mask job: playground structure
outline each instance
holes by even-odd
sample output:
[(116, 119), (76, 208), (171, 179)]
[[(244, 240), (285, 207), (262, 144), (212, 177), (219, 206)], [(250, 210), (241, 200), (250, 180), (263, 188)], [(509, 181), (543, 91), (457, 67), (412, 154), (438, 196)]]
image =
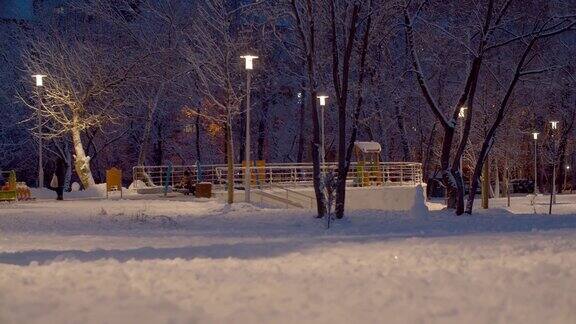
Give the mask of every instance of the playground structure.
[(108, 199), (110, 191), (111, 192), (118, 191), (120, 192), (120, 198), (124, 197), (123, 196), (122, 185), (122, 171), (114, 167), (113, 168), (106, 170), (106, 196)]
[(381, 147), (379, 143), (375, 142), (357, 142), (354, 143), (354, 153), (357, 163), (357, 186), (365, 187), (375, 185), (377, 186), (382, 184), (383, 180), (383, 175), (380, 163), (380, 157)]
[(6, 179), (6, 183), (0, 188), (0, 201), (7, 201), (30, 200), (31, 198), (31, 194), (30, 190), (25, 183), (21, 182), (17, 182), (16, 174), (14, 170), (2, 172), (2, 177)]
[[(376, 209), (405, 210), (411, 207), (415, 198), (416, 187), (422, 184), (422, 164), (414, 162), (380, 162), (381, 145), (376, 142), (354, 142), (354, 154), (356, 161), (351, 163), (346, 180), (347, 191), (346, 200), (346, 208), (359, 209)], [(255, 194), (255, 201), (285, 207), (314, 209), (316, 203), (313, 185), (313, 165), (309, 163), (279, 163), (267, 164), (262, 160), (250, 162), (250, 182)], [(228, 166), (223, 164), (202, 166), (198, 163), (194, 165), (175, 166), (170, 164), (163, 166), (137, 166), (133, 168), (133, 189), (142, 194), (166, 193), (177, 187), (181, 179), (196, 179), (195, 183), (209, 186), (215, 191), (215, 196), (224, 199), (228, 183)], [(238, 201), (244, 200), (245, 186), (246, 163), (233, 165), (232, 180), (234, 189), (234, 199)], [(337, 173), (337, 163), (322, 163), (321, 174)]]
[[(367, 209), (408, 210), (412, 205), (417, 186), (422, 184), (422, 163), (408, 162), (379, 162), (371, 152), (366, 151), (356, 157), (359, 161), (351, 163), (346, 183), (347, 187), (346, 209)], [(251, 170), (253, 201), (280, 207), (314, 209), (316, 204), (313, 188), (313, 165), (306, 163), (284, 163), (266, 164), (262, 161), (257, 161)], [(228, 169), (226, 165), (222, 165), (146, 166), (137, 166), (133, 168), (133, 188), (139, 193), (159, 194), (167, 188), (171, 190), (177, 184), (187, 171), (197, 183), (210, 183), (214, 191), (214, 196), (225, 200), (226, 193)], [(244, 201), (244, 175), (245, 165), (238, 164), (233, 167), (234, 201)], [(337, 163), (327, 163), (322, 166), (322, 171), (337, 171)]]
[[(218, 165), (206, 165), (200, 166), (194, 165), (172, 166), (133, 166), (133, 188), (142, 193), (155, 188), (167, 186), (171, 188), (180, 181), (186, 170), (199, 182), (210, 182), (215, 190), (226, 190), (228, 170), (225, 164)], [(397, 186), (415, 186), (422, 183), (422, 176), (421, 163), (411, 162), (380, 162), (369, 164), (365, 162), (352, 162), (350, 168), (346, 182), (348, 187), (374, 187)], [(263, 189), (276, 187), (295, 188), (305, 188), (313, 186), (313, 165), (306, 163), (277, 163), (265, 165), (261, 164), (251, 168), (251, 181), (254, 186)], [(244, 183), (243, 185), (245, 165), (235, 164), (233, 170), (234, 189), (244, 190)], [(337, 171), (337, 163), (327, 163), (322, 167), (323, 171)]]

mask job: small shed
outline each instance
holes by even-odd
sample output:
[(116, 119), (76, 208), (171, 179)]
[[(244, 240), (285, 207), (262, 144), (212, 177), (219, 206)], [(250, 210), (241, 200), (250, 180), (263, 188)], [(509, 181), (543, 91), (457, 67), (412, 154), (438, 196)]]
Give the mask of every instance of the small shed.
[(381, 145), (375, 141), (365, 142), (356, 141), (354, 144), (354, 151), (357, 163), (356, 174), (356, 182), (358, 186), (366, 186), (381, 185), (383, 181), (382, 169), (380, 163), (380, 159)]

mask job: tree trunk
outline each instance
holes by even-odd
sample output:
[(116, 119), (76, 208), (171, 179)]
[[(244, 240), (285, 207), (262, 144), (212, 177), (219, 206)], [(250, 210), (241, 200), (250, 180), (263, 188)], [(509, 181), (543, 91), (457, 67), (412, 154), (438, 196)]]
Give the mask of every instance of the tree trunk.
[[(240, 117), (237, 125), (239, 125), (238, 129), (239, 133), (237, 139), (238, 137), (239, 143), (239, 148), (237, 160), (241, 162), (245, 160), (246, 138), (246, 122), (247, 112), (245, 111), (241, 113), (240, 112), (239, 117)], [(232, 133), (232, 138), (234, 137)]]
[(427, 147), (426, 152), (423, 158), (424, 163), (423, 168), (423, 175), (426, 182), (429, 179), (430, 175), (430, 167), (432, 158), (432, 154), (433, 148), (435, 143), (434, 142), (437, 124), (437, 122), (435, 121), (430, 132), (427, 143)]
[(71, 187), (72, 169), (72, 155), (70, 151), (68, 141), (65, 141), (65, 145), (64, 146), (65, 150), (64, 154), (65, 156), (64, 158), (67, 164), (66, 172), (65, 185), (64, 185), (66, 190), (67, 190)]
[[(477, 82), (489, 31), (490, 24), (494, 0), (489, 0), (488, 3), (484, 25), (482, 29), (482, 39), (479, 45), (478, 56), (474, 57), (468, 76), (466, 80), (463, 92), (453, 112), (450, 120), (445, 117), (440, 107), (434, 99), (430, 91), (419, 60), (414, 42), (414, 32), (411, 18), (406, 6), (404, 9), (404, 17), (406, 36), (406, 41), (419, 86), (427, 103), (445, 131), (445, 135), (443, 144), (441, 161), (443, 182), (447, 189), (447, 204), (449, 208), (456, 208), (456, 215), (461, 215), (464, 211), (464, 187), (462, 173), (459, 166), (459, 161), (463, 154), (466, 145), (471, 123), (472, 111), (472, 105)], [(455, 159), (450, 168), (450, 156), (454, 134), (455, 124), (460, 108), (466, 103), (468, 103), (469, 109), (462, 139), (455, 155)]]
[(227, 121), (225, 127), (226, 156), (227, 166), (227, 200), (228, 204), (232, 204), (234, 201), (234, 159), (233, 140), (230, 114), (228, 114)]
[(196, 157), (197, 160), (201, 165), (202, 161), (201, 152), (200, 146), (201, 147), (200, 126), (200, 117), (201, 109), (199, 104), (197, 108), (197, 113), (195, 123), (195, 131)]
[(458, 193), (458, 185), (461, 184), (461, 178), (451, 170), (450, 165), (450, 153), (452, 145), (455, 130), (452, 126), (444, 129), (444, 134), (442, 147), (442, 151), (440, 161), (440, 165), (442, 172), (442, 181), (445, 186), (446, 190), (446, 203), (448, 208), (452, 209), (456, 209), (457, 205)]
[[(331, 26), (332, 48), (332, 69), (333, 83), (336, 95), (336, 101), (338, 109), (338, 175), (336, 193), (335, 213), (337, 218), (343, 218), (345, 209), (345, 201), (346, 181), (349, 168), (349, 160), (348, 155), (347, 142), (346, 134), (347, 108), (348, 90), (350, 78), (351, 58), (353, 50), (356, 33), (359, 10), (359, 3), (354, 3), (352, 7), (352, 11), (347, 32), (343, 55), (342, 66), (342, 74), (340, 75), (339, 53), (337, 39), (335, 9), (335, 4), (331, 1)], [(367, 28), (365, 35), (369, 34), (369, 28)], [(357, 133), (357, 124), (353, 128)], [(366, 35), (365, 42), (367, 43), (369, 39)], [(349, 146), (354, 144), (350, 142)]]
[(316, 199), (317, 211), (317, 217), (320, 218), (324, 217), (326, 210), (325, 198), (321, 186), (320, 153), (320, 129), (318, 112), (316, 102), (316, 73), (315, 69), (316, 65), (315, 48), (315, 17), (312, 0), (306, 0), (306, 11), (307, 25), (303, 22), (297, 5), (295, 0), (291, 0), (292, 11), (296, 19), (296, 23), (306, 56), (306, 80), (309, 106), (312, 117), (313, 127), (312, 152), (313, 172), (313, 182)]
[(142, 167), (145, 163), (147, 150), (148, 141), (149, 143), (150, 136), (153, 120), (160, 96), (164, 88), (164, 82), (162, 82), (159, 87), (152, 101), (148, 106), (148, 111), (145, 128), (143, 136), (140, 150), (137, 165)]
[(257, 152), (257, 156), (259, 160), (264, 160), (264, 155), (266, 138), (268, 121), (269, 113), (269, 108), (268, 104), (266, 100), (263, 100), (263, 106), (261, 116), (258, 127), (258, 136), (257, 145), (258, 143)]
[[(509, 85), (505, 95), (501, 103), (495, 120), (484, 139), (482, 147), (480, 151), (471, 181), (471, 187), (470, 192), (473, 194), (478, 187), (478, 182), (481, 171), (494, 142), (496, 132), (502, 121), (508, 104), (516, 85), (520, 78), (523, 65), (536, 41), (535, 37), (526, 47), (516, 67), (514, 75)], [(465, 212), (471, 214), (472, 212), (475, 195), (469, 195)]]
[(79, 122), (79, 118), (75, 112), (72, 118), (73, 124), (71, 132), (72, 134), (72, 140), (74, 147), (75, 154), (74, 157), (75, 161), (74, 162), (75, 170), (81, 181), (85, 189), (95, 184), (95, 183), (90, 167), (90, 157), (86, 156), (83, 145), (81, 140), (81, 136)]
[(482, 175), (482, 208), (484, 209), (488, 209), (489, 207), (490, 185), (489, 159), (486, 159), (483, 166)]
[(507, 207), (511, 207), (510, 190), (510, 176), (509, 169), (508, 154), (506, 151), (505, 162), (505, 183), (506, 193), (507, 203)]
[(163, 165), (164, 151), (163, 142), (163, 138), (162, 125), (157, 125), (156, 132), (157, 130), (157, 140), (155, 146), (154, 144), (153, 159), (155, 165)]
[(498, 161), (499, 160), (495, 159), (494, 168), (495, 166), (495, 173), (494, 175), (495, 179), (494, 194), (494, 198), (500, 198), (501, 195), (500, 190), (500, 181), (499, 174)]

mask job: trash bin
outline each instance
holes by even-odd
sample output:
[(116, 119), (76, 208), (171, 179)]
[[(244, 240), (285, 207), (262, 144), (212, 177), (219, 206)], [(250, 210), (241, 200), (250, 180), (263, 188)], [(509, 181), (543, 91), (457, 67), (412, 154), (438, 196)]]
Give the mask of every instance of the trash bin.
[(195, 194), (196, 198), (211, 198), (212, 196), (212, 183), (208, 182), (201, 182), (196, 185)]

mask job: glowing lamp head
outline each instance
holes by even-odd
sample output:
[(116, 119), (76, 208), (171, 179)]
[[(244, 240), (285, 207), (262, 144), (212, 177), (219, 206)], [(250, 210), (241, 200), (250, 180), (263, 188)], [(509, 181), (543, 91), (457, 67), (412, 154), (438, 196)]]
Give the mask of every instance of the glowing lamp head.
[(32, 76), (35, 80), (35, 85), (39, 87), (43, 86), (43, 78), (47, 77), (45, 76), (47, 75), (36, 74), (38, 75), (32, 75)]
[(466, 115), (466, 110), (469, 108), (464, 106), (460, 108), (458, 115), (459, 118), (464, 118)]
[(533, 139), (535, 140), (539, 139), (538, 138), (539, 133), (537, 132), (533, 132), (532, 135), (533, 135)]
[(258, 57), (259, 56), (247, 55), (243, 55), (245, 56), (241, 56), (241, 58), (245, 59), (245, 69), (248, 70), (252, 70), (253, 68), (253, 60), (257, 59)]
[(329, 96), (324, 95), (320, 95), (316, 97), (319, 99), (320, 106), (325, 106), (326, 104), (326, 102), (329, 97)]
[(568, 166), (567, 164), (566, 169), (569, 170), (570, 168), (569, 164)]
[(559, 121), (550, 121), (551, 127), (554, 130), (558, 129), (558, 127)]

